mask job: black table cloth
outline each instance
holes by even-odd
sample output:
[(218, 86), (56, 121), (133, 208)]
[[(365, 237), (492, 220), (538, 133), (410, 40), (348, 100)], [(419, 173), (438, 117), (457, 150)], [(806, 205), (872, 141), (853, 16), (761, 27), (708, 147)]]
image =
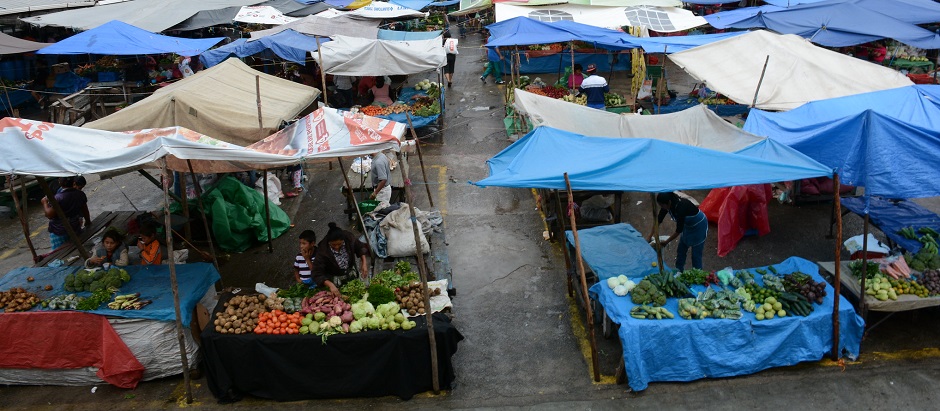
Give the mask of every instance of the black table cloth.
[[(308, 399), (395, 396), (408, 400), (416, 393), (432, 390), (430, 347), (425, 317), (414, 318), (418, 326), (408, 331), (374, 331), (330, 336), (324, 345), (319, 335), (289, 335), (223, 334), (216, 332), (211, 322), (202, 333), (202, 345), (207, 382), (212, 393), (223, 403), (238, 401), (245, 394), (281, 401), (292, 401)], [(433, 314), (436, 340), (440, 388), (448, 389), (456, 376), (451, 359), (463, 337), (444, 313)], [(220, 311), (223, 302), (231, 298), (232, 294), (224, 294), (215, 310)]]

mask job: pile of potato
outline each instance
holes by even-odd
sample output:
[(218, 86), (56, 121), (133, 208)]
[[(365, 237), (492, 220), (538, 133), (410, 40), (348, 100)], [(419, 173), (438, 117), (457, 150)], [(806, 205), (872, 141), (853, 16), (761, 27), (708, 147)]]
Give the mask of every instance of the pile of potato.
[(0, 308), (7, 312), (25, 311), (31, 309), (41, 301), (36, 294), (29, 292), (22, 288), (18, 287), (15, 287), (5, 292), (0, 292)]
[(264, 303), (267, 297), (262, 294), (254, 295), (239, 295), (232, 298), (223, 305), (224, 310), (216, 313), (216, 318), (214, 322), (216, 332), (224, 334), (247, 334), (252, 332), (258, 323), (258, 318), (259, 314), (266, 311)]
[[(420, 282), (414, 282), (401, 287), (395, 291), (396, 297), (396, 302), (412, 316), (421, 314), (425, 314), (426, 310), (424, 298), (424, 285)], [(430, 296), (435, 296), (440, 294), (440, 289), (435, 288), (431, 291)]]

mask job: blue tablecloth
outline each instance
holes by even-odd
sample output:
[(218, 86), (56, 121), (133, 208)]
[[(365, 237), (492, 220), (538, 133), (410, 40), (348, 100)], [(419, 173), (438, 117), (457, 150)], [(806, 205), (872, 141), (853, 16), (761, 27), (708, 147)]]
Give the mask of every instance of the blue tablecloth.
[[(611, 320), (621, 325), (619, 332), (630, 388), (643, 391), (652, 381), (685, 381), (752, 374), (768, 368), (793, 365), (805, 361), (818, 361), (832, 348), (832, 328), (833, 288), (827, 284), (827, 294), (822, 305), (814, 305), (814, 310), (809, 317), (793, 316), (757, 321), (754, 314), (746, 312), (740, 320), (684, 320), (678, 314), (678, 299), (670, 298), (665, 307), (675, 314), (675, 320), (645, 320), (632, 318), (628, 313), (634, 305), (628, 296), (619, 298), (602, 282), (591, 287), (590, 294), (601, 303)], [(857, 358), (865, 322), (855, 312), (853, 307), (844, 297), (840, 297), (840, 351), (847, 352), (849, 358)], [(799, 270), (814, 277), (815, 281), (822, 281), (816, 264), (798, 257), (791, 257), (775, 266), (781, 275)], [(705, 287), (695, 286), (692, 291), (703, 291)], [(760, 283), (760, 274), (755, 275)]]
[[(681, 111), (696, 106), (700, 104), (697, 99), (679, 97), (670, 101), (669, 104), (661, 106), (653, 105), (653, 113), (657, 113), (657, 108), (659, 109), (658, 114), (666, 114)], [(733, 104), (731, 105), (708, 105), (707, 107), (720, 116), (732, 116), (744, 114), (749, 110), (747, 105)]]
[[(4, 112), (8, 113), (8, 114), (12, 112), (12, 108), (15, 108), (29, 102), (36, 102), (36, 101), (29, 90), (16, 88), (18, 89), (7, 89), (6, 93), (0, 91), (0, 106)], [(9, 97), (9, 104), (8, 105), (8, 99)]]
[[(611, 276), (627, 275), (629, 277), (641, 277), (659, 270), (651, 264), (657, 261), (657, 254), (640, 233), (630, 225), (625, 223), (601, 226), (582, 230), (578, 230), (582, 257), (584, 261), (598, 277), (601, 283)], [(566, 233), (567, 244), (573, 249), (574, 245), (573, 234), (569, 229)]]
[[(130, 266), (126, 268), (132, 280), (121, 287), (121, 294), (139, 292), (144, 300), (154, 301), (140, 310), (112, 310), (105, 308), (87, 312), (118, 317), (150, 319), (164, 321), (176, 321), (172, 291), (170, 286), (169, 265), (157, 266)], [(23, 287), (28, 291), (35, 292), (41, 299), (70, 294), (63, 289), (65, 276), (83, 268), (71, 266), (58, 267), (16, 268), (0, 278), (0, 290), (6, 290), (12, 287)], [(220, 277), (218, 272), (211, 263), (193, 263), (176, 266), (181, 308), (182, 325), (188, 328), (195, 306)], [(41, 290), (47, 283), (55, 287), (50, 291)], [(89, 296), (91, 292), (75, 293), (80, 296)], [(34, 277), (35, 281), (27, 282), (29, 276)]]
[[(901, 200), (896, 203), (878, 196), (870, 196), (869, 219), (871, 223), (882, 230), (887, 237), (906, 250), (912, 253), (917, 253), (923, 245), (917, 240), (909, 240), (896, 232), (902, 228), (912, 226), (916, 230), (922, 227), (928, 227), (940, 232), (940, 216), (925, 208), (909, 200)], [(842, 206), (856, 214), (864, 216), (865, 210), (865, 198), (861, 197), (842, 198), (841, 202)]]

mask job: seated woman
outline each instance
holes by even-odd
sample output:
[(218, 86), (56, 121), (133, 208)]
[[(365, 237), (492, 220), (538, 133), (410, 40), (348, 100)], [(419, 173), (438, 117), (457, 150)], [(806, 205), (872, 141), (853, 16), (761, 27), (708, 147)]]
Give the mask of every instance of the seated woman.
[(127, 266), (129, 262), (128, 250), (123, 243), (123, 236), (116, 229), (110, 228), (103, 235), (102, 241), (95, 250), (93, 256), (88, 259), (85, 264), (87, 268), (98, 267), (106, 263), (117, 266)]
[(393, 104), (393, 102), (390, 97), (389, 90), (389, 85), (385, 83), (385, 78), (382, 76), (380, 76), (375, 78), (375, 85), (370, 90), (373, 97), (372, 105), (380, 105), (387, 106)]
[(159, 265), (164, 263), (166, 251), (164, 247), (157, 238), (156, 226), (151, 221), (141, 226), (140, 231), (140, 236), (138, 243), (140, 262), (141, 265)]
[[(316, 286), (325, 286), (336, 296), (340, 296), (339, 288), (345, 282), (355, 279), (358, 273), (362, 278), (367, 278), (369, 274), (369, 268), (366, 257), (370, 253), (367, 245), (358, 239), (356, 235), (348, 231), (340, 229), (335, 223), (331, 222), (326, 236), (317, 246), (311, 269), (311, 273)], [(360, 259), (361, 268), (356, 266), (356, 257)]]

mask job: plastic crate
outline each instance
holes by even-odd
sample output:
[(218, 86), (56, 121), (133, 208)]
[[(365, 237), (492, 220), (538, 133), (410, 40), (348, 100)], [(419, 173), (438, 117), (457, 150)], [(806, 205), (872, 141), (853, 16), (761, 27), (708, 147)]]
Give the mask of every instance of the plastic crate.
[(98, 72), (97, 74), (98, 82), (111, 82), (118, 81), (119, 78), (118, 73), (114, 72)]
[(358, 203), (359, 212), (363, 214), (374, 211), (377, 206), (378, 206), (380, 202), (375, 200), (369, 200)]

